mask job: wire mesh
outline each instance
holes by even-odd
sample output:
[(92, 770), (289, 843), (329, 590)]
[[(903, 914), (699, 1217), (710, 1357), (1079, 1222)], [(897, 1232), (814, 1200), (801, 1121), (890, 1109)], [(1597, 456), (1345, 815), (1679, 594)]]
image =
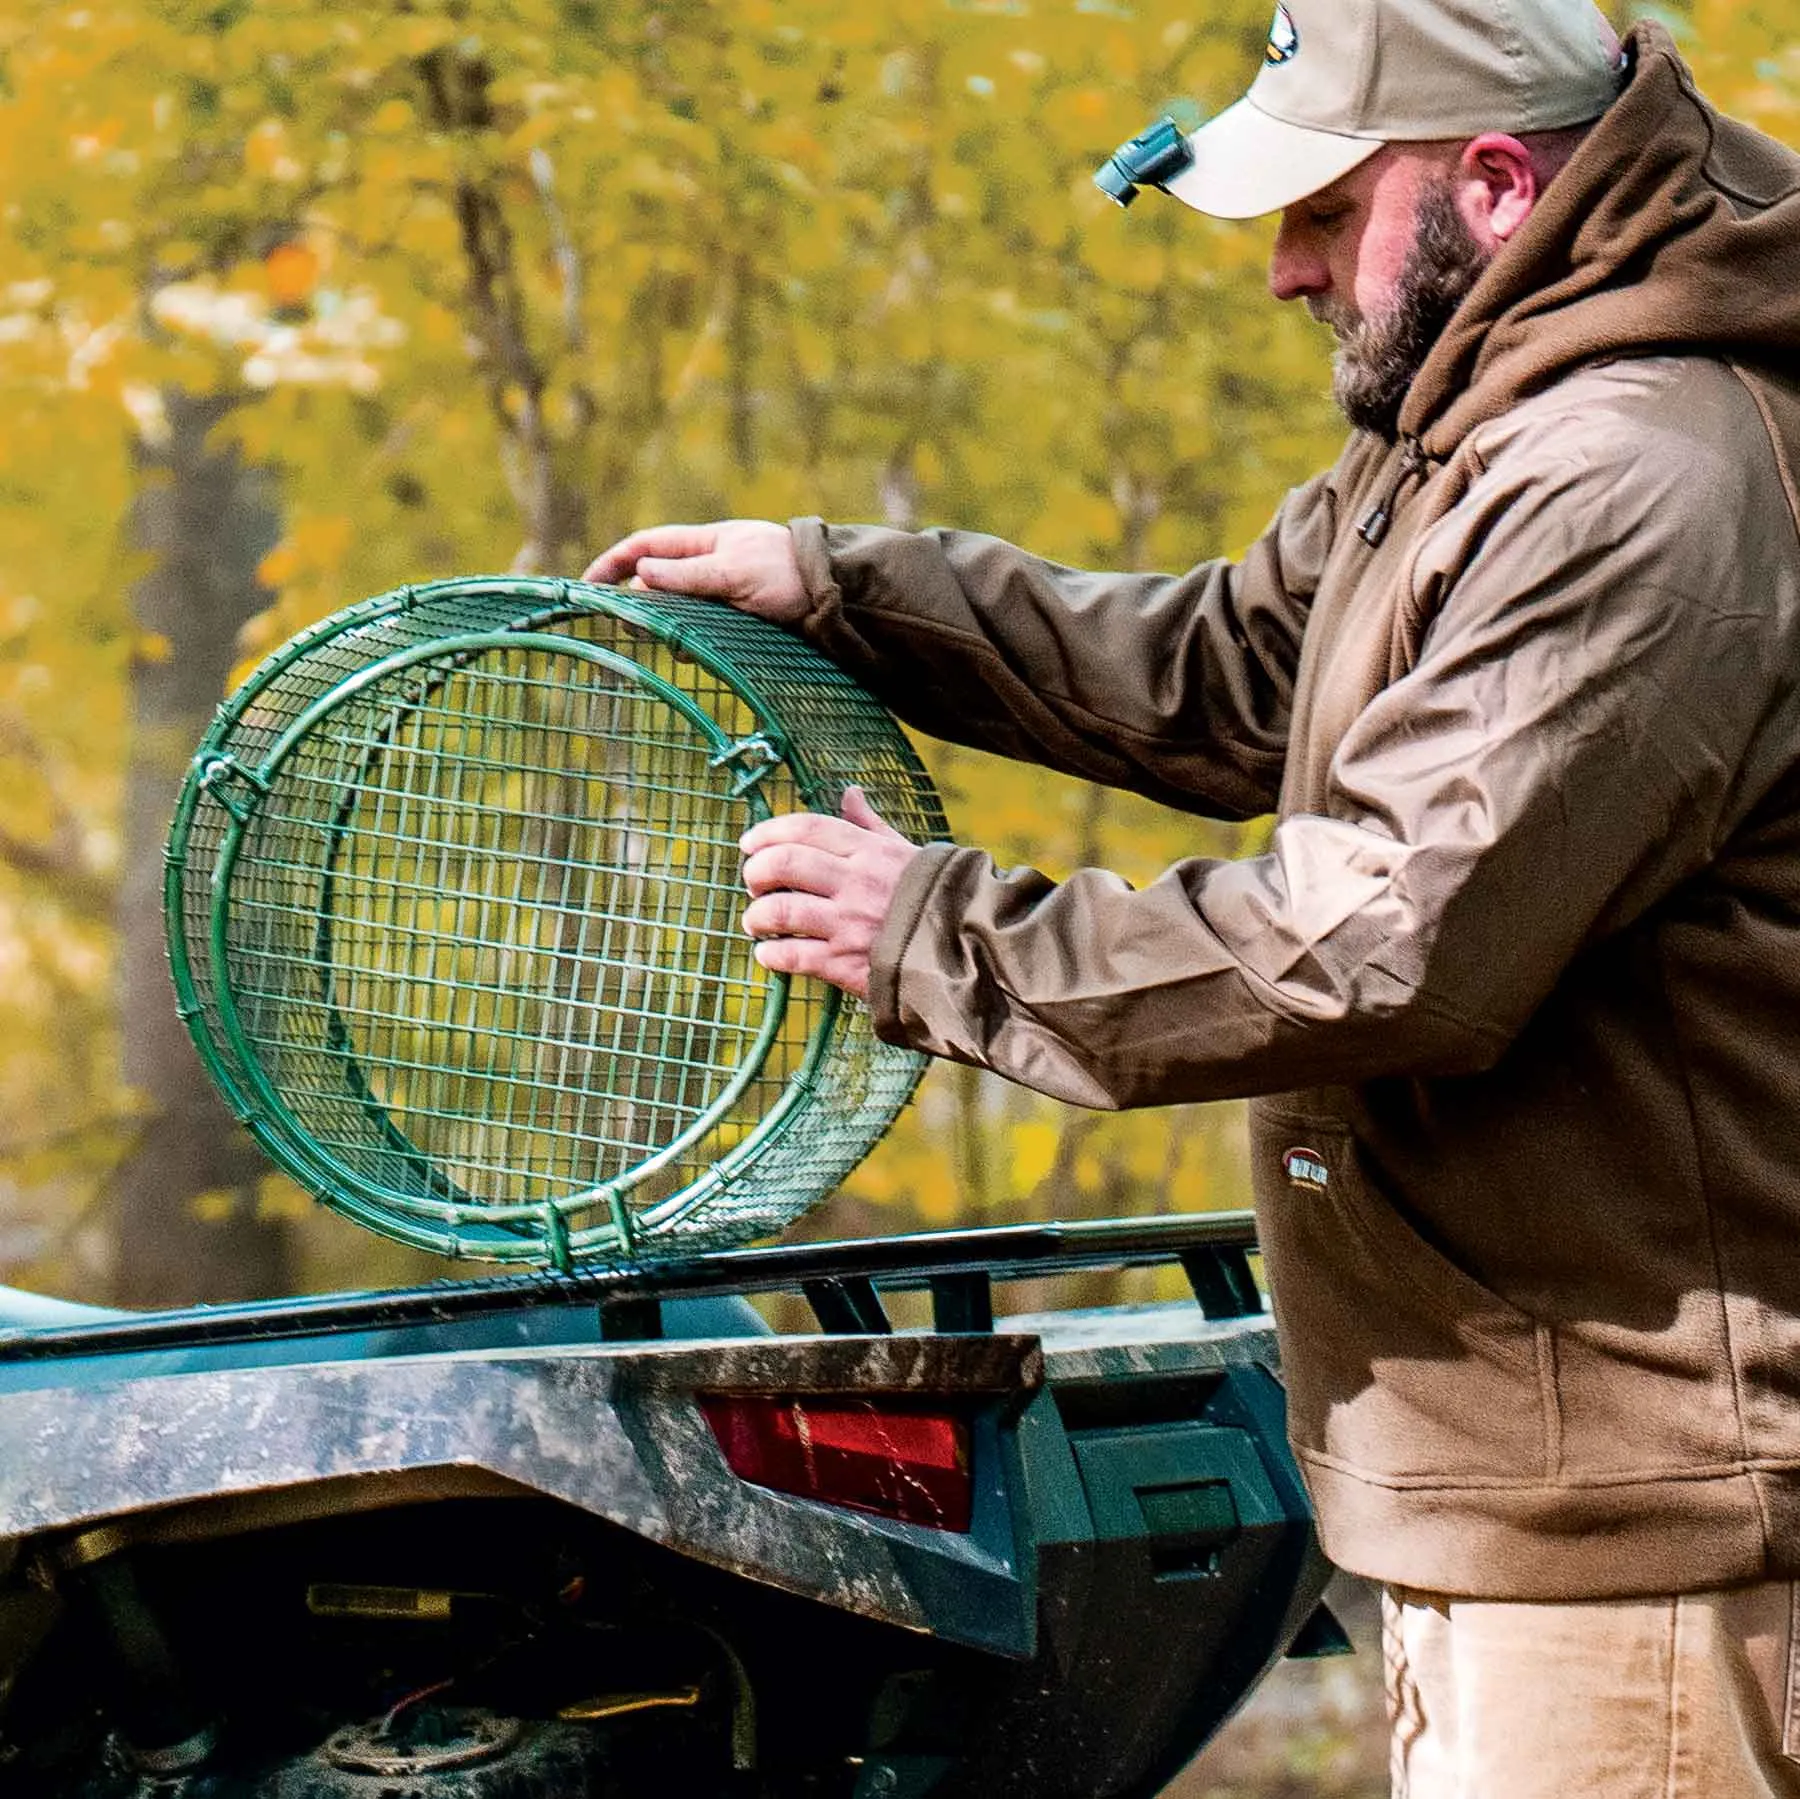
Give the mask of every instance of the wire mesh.
[(578, 1259), (640, 1259), (768, 1236), (833, 1188), (884, 1131), (916, 1085), (922, 1059), (879, 1042), (862, 1007), (831, 989), (762, 971), (742, 931), (738, 836), (755, 818), (800, 807), (833, 809), (852, 780), (915, 841), (944, 835), (943, 811), (915, 753), (885, 711), (792, 634), (711, 603), (531, 578), (495, 576), (400, 590), (342, 612), (282, 647), (220, 711), (198, 752), (171, 830), (165, 898), (173, 972), (183, 1015), (221, 1091), (272, 1155), (328, 1204), (383, 1234), (451, 1255), (568, 1266)]

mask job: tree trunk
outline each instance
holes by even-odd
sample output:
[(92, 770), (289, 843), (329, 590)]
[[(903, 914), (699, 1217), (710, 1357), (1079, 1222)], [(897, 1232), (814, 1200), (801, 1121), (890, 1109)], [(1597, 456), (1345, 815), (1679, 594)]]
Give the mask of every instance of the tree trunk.
[(266, 476), (244, 466), (236, 449), (209, 443), (209, 433), (239, 403), (231, 397), (169, 394), (166, 441), (139, 449), (143, 486), (133, 520), (137, 545), (155, 559), (132, 593), (137, 625), (157, 650), (136, 660), (132, 677), (133, 739), (125, 793), (125, 861), (120, 900), (120, 1019), (124, 1078), (147, 1102), (146, 1122), (138, 1147), (114, 1180), (114, 1291), (120, 1303), (137, 1306), (239, 1300), (292, 1290), (286, 1227), (257, 1216), (257, 1187), (267, 1165), (249, 1137), (231, 1121), (178, 1019), (166, 965), (162, 903), (162, 848), (178, 787), (227, 681), (241, 625), (274, 598), (257, 584), (256, 567), (279, 538), (278, 516)]

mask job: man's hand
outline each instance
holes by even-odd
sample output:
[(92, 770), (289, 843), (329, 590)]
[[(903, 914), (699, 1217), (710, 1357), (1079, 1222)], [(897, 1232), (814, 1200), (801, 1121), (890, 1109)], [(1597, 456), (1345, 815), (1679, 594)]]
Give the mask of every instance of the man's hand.
[(600, 554), (584, 572), (586, 581), (616, 584), (629, 578), (632, 586), (721, 598), (739, 609), (778, 624), (796, 623), (808, 610), (808, 596), (800, 575), (792, 534), (786, 526), (762, 520), (733, 520), (705, 525), (666, 525), (635, 532)]
[(818, 977), (859, 998), (867, 998), (871, 952), (903, 873), (919, 849), (877, 815), (860, 788), (846, 789), (840, 817), (802, 812), (764, 820), (743, 836), (744, 882), (754, 898), (744, 915), (744, 928), (756, 941), (756, 960), (771, 971)]

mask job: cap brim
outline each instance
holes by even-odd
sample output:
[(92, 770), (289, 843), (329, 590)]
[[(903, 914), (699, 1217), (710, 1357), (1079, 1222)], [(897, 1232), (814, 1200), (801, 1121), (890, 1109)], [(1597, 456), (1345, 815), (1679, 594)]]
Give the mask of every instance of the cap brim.
[(1203, 214), (1225, 219), (1248, 219), (1281, 210), (1332, 184), (1381, 149), (1381, 141), (1319, 131), (1278, 120), (1245, 98), (1216, 116), (1187, 137), (1195, 158), (1192, 166), (1164, 184), (1165, 191)]

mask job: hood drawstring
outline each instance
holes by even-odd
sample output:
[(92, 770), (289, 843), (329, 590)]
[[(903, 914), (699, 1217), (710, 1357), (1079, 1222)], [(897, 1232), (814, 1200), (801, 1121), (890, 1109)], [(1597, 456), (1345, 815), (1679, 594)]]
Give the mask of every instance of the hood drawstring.
[(1418, 439), (1404, 436), (1401, 440), (1403, 454), (1395, 475), (1386, 492), (1374, 505), (1357, 527), (1357, 534), (1371, 549), (1379, 547), (1388, 534), (1401, 493), (1408, 482), (1425, 471), (1428, 465), (1428, 459)]

